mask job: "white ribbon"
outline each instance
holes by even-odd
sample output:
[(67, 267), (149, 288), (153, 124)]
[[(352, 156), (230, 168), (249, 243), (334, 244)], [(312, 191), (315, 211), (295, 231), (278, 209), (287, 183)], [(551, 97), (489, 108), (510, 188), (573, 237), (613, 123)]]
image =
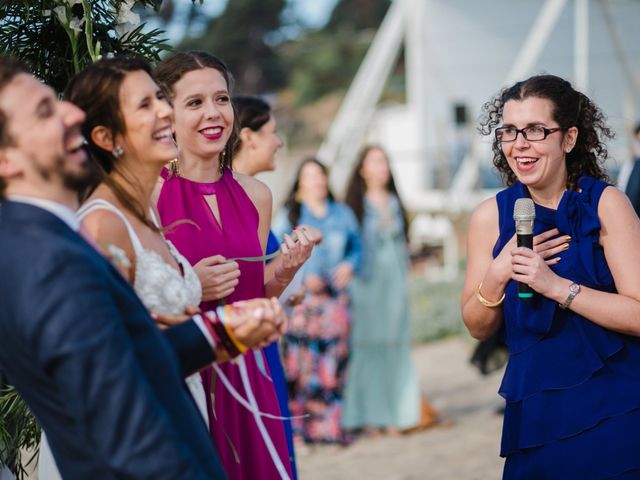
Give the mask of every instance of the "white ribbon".
[[(256, 407), (255, 408), (238, 392), (218, 365), (214, 363), (212, 365), (224, 386), (227, 390), (234, 398), (239, 403), (246, 409), (255, 415), (257, 415), (276, 420), (289, 420), (302, 418), (306, 418), (308, 414), (297, 416), (279, 416), (263, 412)], [(242, 359), (244, 364), (244, 359), (240, 356), (234, 361), (238, 362)]]
[(278, 420), (288, 420), (308, 417), (308, 415), (294, 416), (278, 416), (260, 411), (256, 399), (252, 390), (245, 361), (242, 355), (233, 360), (238, 366), (245, 391), (248, 397), (248, 401), (236, 390), (222, 370), (216, 363), (212, 364), (213, 367), (225, 388), (239, 404), (252, 413), (259, 431), (271, 458), (282, 480), (291, 480), (278, 454), (266, 428), (262, 420), (262, 417)]

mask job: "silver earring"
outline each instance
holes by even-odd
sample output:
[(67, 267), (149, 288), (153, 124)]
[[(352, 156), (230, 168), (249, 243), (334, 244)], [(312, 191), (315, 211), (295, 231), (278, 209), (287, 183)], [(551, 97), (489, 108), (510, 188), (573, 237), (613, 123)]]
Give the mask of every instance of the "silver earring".
[(123, 148), (119, 145), (117, 145), (112, 151), (112, 155), (117, 159), (123, 155), (124, 153), (124, 152)]

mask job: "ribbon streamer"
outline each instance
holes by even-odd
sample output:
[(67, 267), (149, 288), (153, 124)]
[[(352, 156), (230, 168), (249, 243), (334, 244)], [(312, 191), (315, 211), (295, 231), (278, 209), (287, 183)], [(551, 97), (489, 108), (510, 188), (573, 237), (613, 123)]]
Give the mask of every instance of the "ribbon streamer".
[[(233, 397), (237, 401), (246, 409), (256, 415), (276, 420), (288, 420), (299, 419), (308, 417), (308, 414), (297, 416), (278, 416), (260, 411), (257, 407), (253, 407), (233, 386), (222, 370), (214, 363), (212, 365), (224, 386)], [(238, 357), (238, 364), (241, 359), (243, 357)]]
[(270, 254), (266, 255), (250, 257), (240, 257), (230, 258), (226, 259), (226, 262), (238, 261), (251, 262), (258, 262), (267, 261), (272, 259), (280, 255), (281, 251), (278, 249)]
[(282, 480), (291, 480), (286, 469), (283, 464), (264, 424), (261, 415), (257, 415), (255, 411), (259, 412), (257, 402), (251, 388), (245, 363), (243, 357), (240, 357), (238, 363), (240, 370), (241, 377), (249, 402), (254, 408), (254, 417), (259, 430), (276, 468), (278, 471)]
[(240, 395), (230, 382), (222, 370), (214, 363), (212, 365), (223, 384), (229, 392), (241, 405), (252, 413), (259, 431), (272, 460), (279, 473), (282, 480), (291, 480), (279, 456), (262, 420), (262, 417), (278, 420), (283, 420), (301, 418), (308, 416), (308, 415), (286, 417), (269, 414), (260, 411), (255, 397), (252, 391), (244, 358), (240, 356), (236, 360), (245, 391), (248, 397), (248, 401)]

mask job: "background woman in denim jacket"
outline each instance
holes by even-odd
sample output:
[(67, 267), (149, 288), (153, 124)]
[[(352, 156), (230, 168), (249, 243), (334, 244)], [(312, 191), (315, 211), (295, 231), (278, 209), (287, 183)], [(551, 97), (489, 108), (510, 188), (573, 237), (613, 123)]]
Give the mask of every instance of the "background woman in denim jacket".
[(272, 230), (279, 237), (291, 231), (292, 225), (305, 224), (322, 232), (323, 241), (315, 247), (311, 256), (300, 271), (307, 292), (302, 303), (295, 307), (291, 315), (289, 330), (283, 340), (284, 365), (290, 394), (290, 408), (293, 415), (307, 414), (307, 418), (294, 420), (294, 431), (308, 443), (316, 442), (343, 443), (345, 439), (340, 428), (342, 396), (348, 353), (348, 338), (350, 318), (348, 286), (361, 261), (362, 247), (356, 218), (347, 205), (335, 202), (329, 190), (327, 168), (315, 159), (307, 159), (300, 166), (292, 189), (284, 208), (275, 219)]

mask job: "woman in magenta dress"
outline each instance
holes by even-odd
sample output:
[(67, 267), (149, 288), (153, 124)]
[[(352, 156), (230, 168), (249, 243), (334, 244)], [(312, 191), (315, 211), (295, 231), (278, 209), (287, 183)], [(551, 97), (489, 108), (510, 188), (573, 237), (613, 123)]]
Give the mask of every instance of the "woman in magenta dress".
[[(163, 171), (158, 198), (158, 209), (164, 225), (174, 225), (166, 235), (195, 267), (203, 285), (203, 309), (212, 309), (221, 304), (255, 297), (278, 295), (310, 253), (311, 244), (303, 233), (298, 232), (299, 241), (295, 244), (289, 237), (285, 240), (274, 278), (265, 285), (264, 261), (231, 260), (250, 257), (254, 260), (264, 254), (271, 215), (271, 193), (265, 185), (251, 177), (235, 174), (229, 168), (231, 159), (230, 150), (235, 142), (234, 115), (229, 92), (229, 74), (224, 64), (215, 57), (203, 52), (180, 52), (161, 62), (156, 71), (157, 79), (167, 89), (175, 109), (175, 134), (180, 154), (172, 169)], [(260, 479), (291, 478), (292, 473), (282, 420), (280, 410), (268, 367), (262, 352), (249, 352), (239, 361), (223, 366), (215, 376), (213, 388), (214, 400), (210, 422), (212, 435), (230, 479)], [(235, 399), (225, 384), (226, 380), (254, 408), (252, 412)], [(212, 385), (210, 372), (204, 384)]]

